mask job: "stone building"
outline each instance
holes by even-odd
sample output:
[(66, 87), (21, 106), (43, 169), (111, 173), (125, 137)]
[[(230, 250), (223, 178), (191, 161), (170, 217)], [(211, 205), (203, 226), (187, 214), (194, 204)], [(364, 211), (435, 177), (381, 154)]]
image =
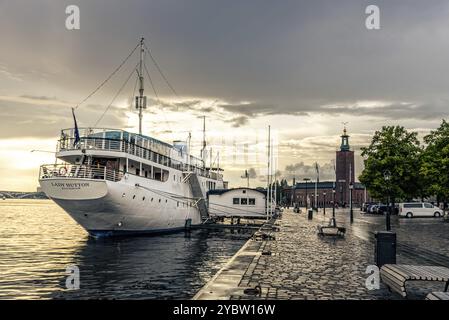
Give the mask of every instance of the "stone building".
[(342, 207), (349, 206), (350, 200), (350, 191), (352, 187), (352, 198), (354, 206), (359, 206), (363, 203), (373, 201), (363, 185), (355, 180), (354, 151), (350, 149), (349, 140), (349, 136), (345, 127), (341, 139), (340, 149), (336, 151), (335, 181), (321, 181), (317, 183), (317, 200), (315, 200), (315, 184), (314, 177), (306, 177), (312, 179), (311, 181), (295, 183), (292, 187), (285, 187), (282, 191), (283, 193), (282, 198), (285, 204), (292, 206), (297, 205), (301, 207), (305, 207), (307, 198), (308, 207), (315, 206), (315, 202), (319, 208), (325, 206), (331, 207), (333, 202), (333, 195), (335, 191), (335, 202)]

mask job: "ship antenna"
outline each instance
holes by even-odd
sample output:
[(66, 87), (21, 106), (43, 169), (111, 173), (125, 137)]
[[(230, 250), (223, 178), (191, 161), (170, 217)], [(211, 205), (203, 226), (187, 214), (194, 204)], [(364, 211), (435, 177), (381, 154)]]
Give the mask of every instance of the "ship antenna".
[(146, 96), (144, 96), (144, 83), (143, 68), (144, 48), (145, 44), (144, 43), (144, 38), (142, 37), (140, 41), (140, 51), (139, 72), (139, 96), (136, 96), (136, 107), (139, 111), (139, 133), (141, 136), (142, 132), (142, 127), (143, 109), (146, 109)]

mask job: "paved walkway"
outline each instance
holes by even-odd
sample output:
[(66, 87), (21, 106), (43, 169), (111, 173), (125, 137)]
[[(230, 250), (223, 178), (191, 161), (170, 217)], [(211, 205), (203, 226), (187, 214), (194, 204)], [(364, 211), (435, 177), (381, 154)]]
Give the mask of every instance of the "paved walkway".
[[(339, 210), (337, 214), (338, 224), (347, 227), (346, 237), (342, 238), (317, 236), (316, 224), (326, 224), (331, 215), (331, 210), (327, 210), (325, 218), (322, 212), (315, 213), (313, 221), (308, 220), (305, 213), (296, 214), (289, 210), (285, 210), (282, 218), (276, 221), (280, 231), (272, 233), (276, 240), (266, 241), (258, 241), (250, 240), (228, 264), (217, 277), (210, 282), (197, 294), (196, 299), (402, 299), (398, 296), (391, 293), (382, 284), (379, 290), (367, 290), (365, 283), (367, 276), (365, 272), (368, 265), (374, 264), (374, 230), (384, 230), (385, 218), (381, 216), (360, 215), (356, 210), (355, 222), (350, 226), (347, 211)], [(419, 220), (419, 219), (407, 221), (393, 217), (393, 229), (397, 232), (398, 242), (397, 262), (411, 264), (432, 264), (449, 266), (449, 225), (437, 219)], [(411, 283), (408, 287), (410, 299), (423, 299), (430, 290), (441, 290), (444, 284), (423, 283)], [(260, 297), (244, 294), (244, 289), (261, 285), (262, 293)], [(261, 254), (271, 252), (271, 255)]]

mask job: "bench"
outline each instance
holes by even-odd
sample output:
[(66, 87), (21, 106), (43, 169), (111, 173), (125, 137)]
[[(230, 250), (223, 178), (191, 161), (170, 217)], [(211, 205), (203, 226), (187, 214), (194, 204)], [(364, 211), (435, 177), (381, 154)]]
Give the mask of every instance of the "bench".
[[(347, 228), (334, 226), (328, 225), (330, 226), (325, 226), (317, 225), (318, 236), (319, 235), (323, 235), (321, 236), (328, 235), (333, 235), (344, 236)], [(329, 233), (324, 231), (327, 230), (332, 230), (335, 232)]]
[(387, 286), (390, 291), (394, 291), (398, 293), (403, 297), (407, 296), (406, 288), (405, 285), (407, 281), (438, 281), (446, 283), (444, 291), (447, 292), (449, 284), (449, 268), (438, 266), (420, 266), (408, 265), (386, 264), (381, 267), (380, 274), (382, 280)]
[(426, 300), (449, 300), (449, 293), (445, 292), (431, 292), (426, 296)]

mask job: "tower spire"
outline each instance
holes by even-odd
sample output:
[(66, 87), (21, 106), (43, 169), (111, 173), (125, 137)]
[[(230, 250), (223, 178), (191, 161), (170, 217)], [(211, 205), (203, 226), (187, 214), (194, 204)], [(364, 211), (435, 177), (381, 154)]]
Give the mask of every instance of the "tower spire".
[(347, 122), (342, 122), (343, 126), (344, 124), (343, 134), (341, 137), (341, 141), (340, 150), (343, 151), (348, 151), (350, 150), (349, 141), (349, 135), (347, 134), (347, 130), (346, 125), (349, 123)]

